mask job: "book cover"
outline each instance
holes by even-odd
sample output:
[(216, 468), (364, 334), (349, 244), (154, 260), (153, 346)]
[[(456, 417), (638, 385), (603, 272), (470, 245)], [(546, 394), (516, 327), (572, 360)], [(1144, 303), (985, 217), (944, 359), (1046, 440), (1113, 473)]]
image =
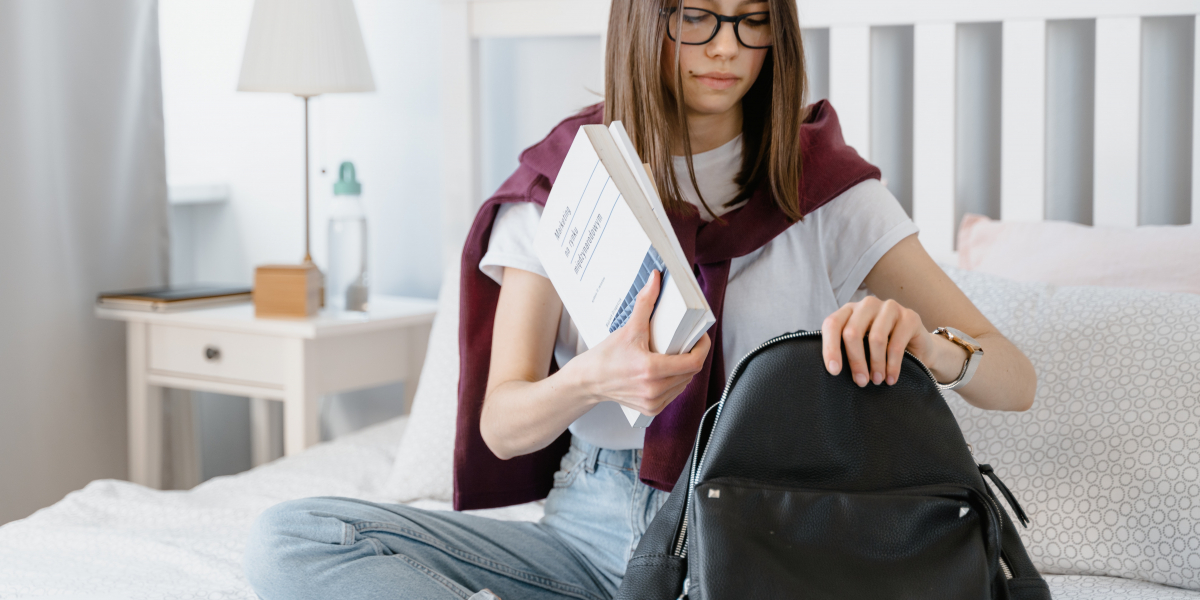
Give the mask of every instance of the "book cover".
[(165, 286), (110, 292), (104, 292), (98, 295), (98, 300), (113, 299), (140, 300), (149, 302), (156, 301), (170, 302), (212, 298), (228, 296), (244, 296), (251, 293), (250, 287), (236, 286), (188, 285), (186, 286)]
[(97, 297), (97, 305), (107, 308), (156, 312), (171, 312), (249, 301), (251, 297), (251, 289), (247, 287), (200, 285), (166, 286), (100, 293)]
[[(650, 322), (650, 350), (673, 354), (689, 351), (715, 320), (675, 237), (659, 198), (618, 121), (610, 129), (596, 124), (582, 127), (573, 142), (546, 203), (534, 243), (536, 253), (587, 347), (594, 347), (626, 323), (638, 294), (654, 269), (662, 272), (662, 285)], [(622, 406), (632, 426), (643, 427), (649, 425), (651, 418)]]

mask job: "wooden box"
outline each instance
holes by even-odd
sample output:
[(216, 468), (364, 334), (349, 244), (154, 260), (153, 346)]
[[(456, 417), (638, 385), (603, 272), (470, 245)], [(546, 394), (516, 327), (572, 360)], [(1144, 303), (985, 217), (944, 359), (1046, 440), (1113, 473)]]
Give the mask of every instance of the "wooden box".
[(253, 295), (256, 317), (265, 318), (304, 318), (315, 315), (321, 306), (322, 284), (322, 275), (314, 263), (295, 265), (263, 265), (256, 268)]

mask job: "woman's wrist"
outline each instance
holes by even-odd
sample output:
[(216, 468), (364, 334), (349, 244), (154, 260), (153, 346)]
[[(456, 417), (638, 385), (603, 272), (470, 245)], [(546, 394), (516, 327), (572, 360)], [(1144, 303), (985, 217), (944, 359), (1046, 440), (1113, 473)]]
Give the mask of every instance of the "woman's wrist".
[(933, 342), (933, 359), (926, 363), (939, 383), (947, 383), (955, 380), (959, 376), (968, 357), (964, 348), (940, 335), (931, 335)]
[(569, 361), (559, 369), (558, 374), (562, 387), (558, 391), (562, 397), (571, 399), (575, 403), (588, 406), (597, 404), (603, 399), (597, 391), (597, 382), (588, 376), (596, 370), (587, 368), (584, 352)]

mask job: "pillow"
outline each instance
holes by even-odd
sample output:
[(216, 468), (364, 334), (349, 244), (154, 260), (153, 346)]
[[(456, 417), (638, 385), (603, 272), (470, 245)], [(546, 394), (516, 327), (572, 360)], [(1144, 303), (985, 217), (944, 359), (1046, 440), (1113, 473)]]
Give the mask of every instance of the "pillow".
[(412, 404), (406, 430), (400, 442), (392, 469), (383, 492), (401, 502), (423, 499), (451, 501), (453, 493), (453, 457), (457, 410), (457, 391), (459, 375), (458, 335), (459, 269), (457, 261), (444, 271), (436, 316), (432, 325), (426, 356)]
[(947, 268), (949, 275), (997, 328), (1030, 358), (1039, 376), (1034, 407), (1023, 413), (987, 412), (966, 404), (953, 391), (945, 394), (979, 462), (991, 464), (1021, 501), (1032, 521), (1029, 528), (1019, 530), (1037, 569), (1050, 574), (1120, 576), (1200, 590), (1200, 296), (1121, 288), (1067, 287), (1015, 282), (984, 274)]
[(1093, 227), (1058, 221), (1030, 222), (1000, 222), (978, 215), (964, 215), (958, 234), (957, 251), (960, 268), (988, 273), (1019, 281), (1037, 281), (1063, 285), (1090, 285), (1120, 287), (1135, 287), (1162, 291), (1200, 293), (1200, 226)]

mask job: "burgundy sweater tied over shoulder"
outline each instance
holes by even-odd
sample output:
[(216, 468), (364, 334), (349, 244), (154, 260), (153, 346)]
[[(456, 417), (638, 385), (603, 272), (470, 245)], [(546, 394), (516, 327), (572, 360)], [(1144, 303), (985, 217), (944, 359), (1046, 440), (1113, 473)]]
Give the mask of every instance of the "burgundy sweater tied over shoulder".
[[(459, 343), (460, 371), (456, 442), (454, 460), (455, 510), (490, 508), (544, 499), (553, 485), (552, 477), (568, 447), (570, 432), (565, 432), (545, 449), (507, 460), (498, 459), (481, 438), (480, 421), (490, 363), (495, 312), (501, 287), (479, 269), (480, 261), (487, 251), (494, 219), (502, 203), (531, 202), (544, 205), (579, 126), (603, 123), (603, 104), (597, 104), (558, 124), (545, 139), (522, 152), (517, 170), (478, 211), (462, 252)], [(645, 433), (640, 479), (654, 488), (670, 491), (689, 455), (704, 410), (719, 399), (726, 381), (722, 349), (721, 316), (731, 259), (754, 252), (793, 224), (778, 208), (766, 186), (762, 186), (739, 208), (723, 216), (724, 224), (703, 221), (696, 210), (685, 214), (669, 213), (673, 227), (717, 320), (708, 333), (713, 341), (706, 361), (685, 390), (656, 417)], [(800, 212), (807, 215), (865, 179), (880, 178), (880, 172), (844, 143), (836, 113), (825, 100), (814, 104), (800, 132), (803, 164), (800, 192)]]

